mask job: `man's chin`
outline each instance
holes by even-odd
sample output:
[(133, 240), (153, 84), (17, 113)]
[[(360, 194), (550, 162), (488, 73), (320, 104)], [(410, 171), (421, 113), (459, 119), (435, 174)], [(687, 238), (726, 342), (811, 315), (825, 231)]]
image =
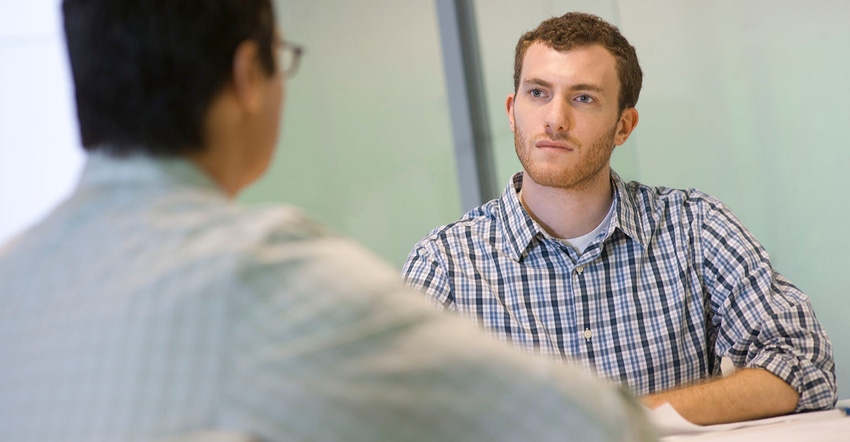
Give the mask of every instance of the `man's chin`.
[(562, 169), (555, 170), (548, 168), (525, 168), (524, 173), (535, 185), (545, 187), (563, 188), (572, 186), (572, 174), (567, 173)]

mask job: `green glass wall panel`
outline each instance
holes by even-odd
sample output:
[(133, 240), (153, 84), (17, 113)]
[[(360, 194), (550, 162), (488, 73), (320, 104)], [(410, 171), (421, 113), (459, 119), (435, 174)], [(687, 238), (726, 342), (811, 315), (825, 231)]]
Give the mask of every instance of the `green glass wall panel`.
[(413, 244), (435, 226), (455, 220), (461, 214), (436, 15), (433, 2), (402, 2), (379, 0), (369, 2), (289, 0), (276, 3), (285, 38), (307, 47), (298, 74), (288, 81), (282, 135), (273, 164), (265, 177), (240, 197), (247, 203), (283, 202), (295, 204), (337, 232), (354, 238), (400, 268)]

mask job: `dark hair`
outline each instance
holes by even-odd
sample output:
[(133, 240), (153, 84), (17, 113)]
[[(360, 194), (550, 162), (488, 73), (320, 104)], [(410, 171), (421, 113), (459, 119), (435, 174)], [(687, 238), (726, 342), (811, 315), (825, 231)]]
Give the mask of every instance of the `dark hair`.
[(642, 73), (634, 47), (622, 36), (617, 27), (592, 14), (572, 12), (559, 17), (554, 17), (544, 21), (535, 29), (522, 35), (517, 44), (515, 54), (514, 77), (515, 92), (518, 88), (523, 60), (528, 47), (535, 42), (541, 42), (557, 51), (565, 51), (574, 47), (598, 44), (605, 48), (615, 57), (620, 81), (619, 107), (620, 112), (627, 108), (634, 107), (637, 103), (642, 83)]
[(203, 122), (211, 101), (231, 78), (233, 56), (238, 45), (247, 39), (257, 42), (262, 66), (271, 76), (276, 70), (274, 54), (275, 20), (271, 0), (64, 0), (62, 6), (69, 57), (73, 75), (82, 143), (86, 150), (104, 150), (118, 155), (136, 152), (170, 156), (201, 150), (205, 144)]

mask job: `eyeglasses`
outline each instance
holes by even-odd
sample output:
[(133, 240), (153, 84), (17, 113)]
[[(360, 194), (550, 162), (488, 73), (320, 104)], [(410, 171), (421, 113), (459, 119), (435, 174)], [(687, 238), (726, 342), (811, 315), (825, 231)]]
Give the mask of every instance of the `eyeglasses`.
[(277, 40), (276, 47), (278, 54), (278, 66), (282, 73), (288, 78), (292, 77), (297, 71), (300, 59), (304, 51), (302, 46), (282, 40)]

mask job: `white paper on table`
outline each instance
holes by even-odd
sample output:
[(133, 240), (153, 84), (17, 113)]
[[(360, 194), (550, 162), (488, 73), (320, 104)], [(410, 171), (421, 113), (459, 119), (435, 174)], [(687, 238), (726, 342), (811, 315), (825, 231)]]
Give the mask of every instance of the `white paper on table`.
[(679, 435), (691, 435), (701, 433), (727, 431), (740, 428), (759, 426), (784, 422), (825, 419), (831, 419), (847, 415), (841, 410), (835, 409), (826, 411), (791, 414), (770, 418), (724, 424), (710, 425), (699, 425), (692, 423), (681, 416), (668, 402), (647, 412), (660, 437)]

